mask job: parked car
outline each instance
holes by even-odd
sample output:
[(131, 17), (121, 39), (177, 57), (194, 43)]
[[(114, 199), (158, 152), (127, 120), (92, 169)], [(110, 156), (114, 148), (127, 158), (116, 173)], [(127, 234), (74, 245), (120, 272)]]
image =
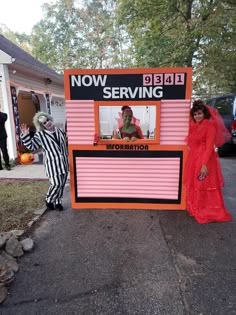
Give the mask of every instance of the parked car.
[(234, 94), (229, 94), (221, 96), (211, 98), (207, 100), (206, 99), (206, 104), (210, 106), (215, 107), (219, 112), (222, 117), (225, 124), (225, 125), (230, 132), (232, 137), (231, 137), (230, 141), (222, 146), (222, 147), (218, 148), (219, 155), (222, 156), (226, 154), (229, 150), (230, 149), (232, 149), (232, 146), (236, 146), (236, 93)]

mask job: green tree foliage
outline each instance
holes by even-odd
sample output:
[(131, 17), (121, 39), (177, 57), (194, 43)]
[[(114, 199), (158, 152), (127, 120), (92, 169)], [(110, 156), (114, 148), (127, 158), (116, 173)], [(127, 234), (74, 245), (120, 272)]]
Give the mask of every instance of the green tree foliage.
[(77, 0), (58, 0), (53, 4), (49, 3), (44, 5), (43, 9), (44, 15), (42, 20), (34, 26), (31, 36), (15, 33), (5, 28), (4, 30), (0, 28), (0, 32), (9, 39), (31, 53), (40, 60), (60, 72), (67, 68), (143, 67), (161, 67), (192, 66), (194, 71), (193, 82), (194, 94), (201, 97), (228, 92), (236, 92), (236, 2), (232, 0), (89, 0), (85, 1)]
[(65, 68), (71, 67), (78, 57), (76, 53), (81, 41), (77, 34), (77, 11), (72, 4), (71, 8), (64, 0), (60, 0), (53, 4), (45, 4), (43, 7), (44, 18), (33, 27), (32, 35), (31, 36), (32, 52), (34, 56), (51, 67), (60, 72)]
[(124, 35), (122, 27), (117, 24), (115, 14), (116, 4), (116, 0), (89, 0), (85, 2), (83, 6), (78, 5), (74, 0), (58, 0), (54, 5), (48, 4), (44, 5), (44, 18), (33, 28), (32, 39), (33, 54), (39, 59), (60, 72), (67, 68), (92, 68), (121, 67), (127, 64), (129, 54), (127, 45), (123, 47)]
[(196, 94), (213, 94), (222, 92), (235, 91), (235, 78), (236, 74), (235, 63), (235, 10), (236, 2), (227, 0), (123, 0), (119, 0), (119, 14), (120, 22), (126, 25), (128, 33), (130, 34), (135, 51), (135, 58), (138, 66), (152, 67), (173, 66), (193, 66), (194, 70), (194, 88)]
[(203, 34), (203, 39), (200, 43), (198, 52), (199, 58), (195, 71), (196, 75), (195, 85), (196, 89), (200, 94), (213, 95), (236, 91), (236, 18), (235, 20), (236, 12), (236, 3), (233, 1), (219, 1), (217, 8), (215, 8), (214, 13), (211, 18), (208, 25)]
[(120, 67), (126, 66), (129, 61), (129, 51), (123, 27), (118, 25), (116, 17), (116, 0), (90, 0), (86, 1), (86, 5), (81, 12), (82, 23), (81, 28), (83, 31), (84, 44), (87, 54), (87, 65), (93, 68)]

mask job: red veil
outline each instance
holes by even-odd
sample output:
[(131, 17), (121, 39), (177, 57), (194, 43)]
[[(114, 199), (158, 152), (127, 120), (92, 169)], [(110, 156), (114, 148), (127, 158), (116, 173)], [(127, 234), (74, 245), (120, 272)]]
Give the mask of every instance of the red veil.
[(228, 130), (225, 126), (224, 122), (217, 109), (210, 106), (207, 106), (207, 107), (209, 111), (213, 122), (214, 122), (216, 129), (216, 139), (215, 143), (216, 147), (220, 147), (221, 146), (230, 140), (231, 136), (230, 132)]

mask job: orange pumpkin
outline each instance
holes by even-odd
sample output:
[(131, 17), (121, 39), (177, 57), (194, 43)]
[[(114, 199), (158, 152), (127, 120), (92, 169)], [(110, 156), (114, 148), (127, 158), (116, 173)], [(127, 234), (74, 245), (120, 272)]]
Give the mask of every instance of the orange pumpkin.
[(24, 153), (20, 155), (20, 163), (23, 164), (27, 165), (28, 164), (32, 164), (34, 160), (34, 155), (31, 153)]

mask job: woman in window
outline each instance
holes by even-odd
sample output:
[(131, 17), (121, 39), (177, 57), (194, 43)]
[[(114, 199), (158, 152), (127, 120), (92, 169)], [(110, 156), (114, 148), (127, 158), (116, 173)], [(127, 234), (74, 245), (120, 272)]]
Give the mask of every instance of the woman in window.
[(138, 139), (142, 139), (144, 138), (143, 135), (141, 128), (134, 123), (132, 122), (133, 118), (133, 112), (130, 106), (123, 106), (121, 109), (122, 113), (123, 125), (115, 131), (114, 136), (115, 139), (123, 139), (127, 141), (134, 141)]

